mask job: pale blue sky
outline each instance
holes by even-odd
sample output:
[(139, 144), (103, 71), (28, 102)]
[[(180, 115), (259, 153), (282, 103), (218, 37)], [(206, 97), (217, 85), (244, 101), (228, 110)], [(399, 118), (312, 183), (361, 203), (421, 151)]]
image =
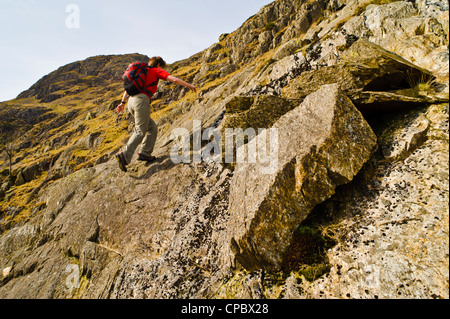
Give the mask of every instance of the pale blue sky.
[[(169, 63), (184, 59), (205, 49), (216, 42), (221, 34), (235, 31), (251, 16), (255, 14), (264, 6), (272, 2), (271, 0), (114, 0), (0, 0), (0, 66), (2, 73), (0, 81), (0, 101), (12, 100), (21, 92), (27, 89), (43, 76), (63, 65), (97, 55), (136, 53), (145, 54), (149, 56), (160, 55)], [(66, 12), (66, 7), (72, 3), (79, 8), (79, 28), (68, 28), (66, 22), (68, 18), (74, 17), (75, 11)]]

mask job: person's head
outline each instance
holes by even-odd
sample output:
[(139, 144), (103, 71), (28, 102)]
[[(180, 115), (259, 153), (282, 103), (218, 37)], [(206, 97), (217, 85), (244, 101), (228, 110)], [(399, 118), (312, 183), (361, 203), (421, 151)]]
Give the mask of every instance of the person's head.
[(164, 68), (166, 66), (166, 62), (160, 57), (159, 56), (157, 57), (152, 57), (149, 61), (148, 65), (152, 67)]

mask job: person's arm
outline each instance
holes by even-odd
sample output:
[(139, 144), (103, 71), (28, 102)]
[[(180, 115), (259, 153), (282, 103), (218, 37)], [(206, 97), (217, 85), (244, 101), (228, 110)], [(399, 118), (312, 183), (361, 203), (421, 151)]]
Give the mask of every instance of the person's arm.
[(196, 87), (182, 80), (171, 75), (169, 75), (166, 80), (178, 85), (185, 86), (183, 87), (187, 87), (194, 92), (197, 93), (197, 91)]
[(121, 113), (124, 109), (126, 103), (129, 96), (127, 92), (125, 91), (123, 95), (121, 104), (117, 107), (116, 111), (117, 113)]

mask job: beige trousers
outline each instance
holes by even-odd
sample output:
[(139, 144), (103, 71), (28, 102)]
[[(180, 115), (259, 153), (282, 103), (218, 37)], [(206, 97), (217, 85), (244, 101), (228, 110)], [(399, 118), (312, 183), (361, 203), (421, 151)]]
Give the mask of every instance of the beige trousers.
[(135, 119), (135, 125), (133, 133), (123, 151), (124, 156), (128, 164), (130, 163), (135, 152), (138, 146), (141, 145), (139, 153), (147, 156), (151, 156), (155, 145), (158, 131), (156, 123), (150, 118), (150, 98), (144, 94), (139, 94), (129, 98), (128, 105), (128, 109)]

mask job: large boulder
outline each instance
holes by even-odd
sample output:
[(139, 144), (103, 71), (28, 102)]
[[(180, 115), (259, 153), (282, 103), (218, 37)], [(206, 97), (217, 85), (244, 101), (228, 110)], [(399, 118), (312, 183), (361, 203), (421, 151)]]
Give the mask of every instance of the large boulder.
[(282, 96), (286, 98), (302, 98), (315, 91), (325, 84), (339, 83), (339, 87), (351, 96), (357, 92), (366, 91), (392, 91), (410, 88), (422, 81), (425, 82), (433, 79), (432, 75), (429, 71), (419, 67), (407, 61), (401, 57), (384, 49), (376, 44), (363, 40), (359, 40), (352, 45), (342, 56), (342, 63), (315, 70), (304, 72), (298, 77), (291, 81), (288, 86), (283, 89)]
[[(313, 92), (317, 91), (322, 85), (336, 83), (350, 98), (357, 108), (365, 115), (377, 114), (387, 111), (391, 112), (423, 105), (427, 103), (440, 101), (448, 98), (443, 98), (435, 91), (439, 86), (435, 78), (430, 72), (411, 63), (394, 53), (386, 50), (376, 44), (363, 40), (359, 40), (341, 55), (342, 62), (337, 64), (310, 71), (303, 72), (296, 78), (290, 81), (289, 85), (283, 88), (281, 96), (288, 99), (302, 99)], [(421, 92), (421, 86), (428, 87), (426, 92)]]
[[(293, 233), (316, 205), (332, 196), (337, 186), (350, 182), (371, 155), (378, 140), (367, 123), (348, 97), (344, 95), (337, 84), (323, 86), (316, 92), (308, 96), (298, 107), (281, 117), (272, 128), (278, 130), (278, 168), (269, 174), (260, 168), (266, 164), (260, 163), (237, 163), (230, 189), (230, 218), (228, 235), (235, 261), (248, 270), (259, 268), (270, 270), (280, 270), (283, 257), (291, 241)], [(242, 146), (248, 148), (249, 144)]]
[[(446, 8), (436, 8), (433, 13), (427, 13), (419, 15), (413, 3), (404, 1), (399, 1), (378, 6), (376, 5), (369, 5), (364, 13), (365, 21), (363, 28), (367, 28), (370, 35), (369, 40), (379, 45), (404, 57), (408, 60), (420, 66), (431, 70), (437, 73), (445, 72), (448, 78), (448, 3)], [(428, 1), (428, 7), (431, 7), (432, 1)], [(446, 68), (441, 67), (446, 64)]]

